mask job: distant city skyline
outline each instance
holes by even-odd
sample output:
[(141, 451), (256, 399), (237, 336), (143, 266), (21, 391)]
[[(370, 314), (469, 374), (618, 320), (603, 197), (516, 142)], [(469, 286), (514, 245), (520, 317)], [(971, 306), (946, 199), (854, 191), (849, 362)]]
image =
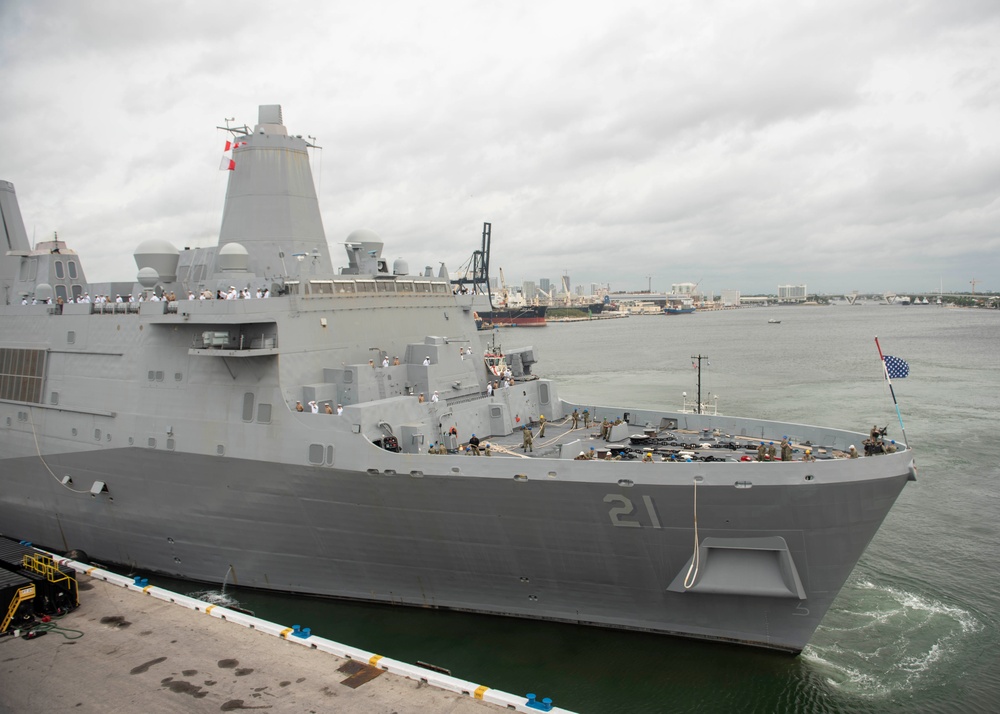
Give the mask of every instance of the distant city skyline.
[[(942, 286), (926, 290), (858, 290), (854, 288), (844, 290), (816, 291), (806, 284), (805, 294), (810, 295), (839, 296), (849, 296), (856, 291), (859, 295), (910, 294), (928, 295), (941, 293), (946, 294), (972, 294), (971, 284), (966, 290), (947, 290)], [(743, 295), (770, 295), (781, 296), (781, 287), (792, 285), (788, 283), (777, 283), (769, 290), (751, 291), (733, 287), (713, 288), (699, 285), (699, 291), (719, 296), (728, 291), (735, 291)], [(560, 294), (557, 282), (544, 278), (538, 278), (508, 282), (508, 288), (515, 287), (527, 295), (524, 286), (530, 283), (544, 293), (549, 293), (542, 285), (556, 285), (556, 294)], [(647, 289), (647, 284), (623, 285), (619, 287), (611, 286), (611, 292), (641, 292)], [(654, 277), (652, 281), (652, 293), (670, 293), (672, 286), (678, 284), (676, 280), (665, 286), (660, 286)], [(986, 294), (1000, 292), (1000, 288), (992, 290), (983, 286), (983, 281), (976, 281), (976, 294)], [(590, 290), (589, 295), (597, 294), (593, 291), (594, 286), (607, 287), (608, 283), (600, 281), (586, 285)], [(494, 281), (494, 286), (499, 287), (499, 278)], [(648, 276), (641, 276), (644, 280)]]

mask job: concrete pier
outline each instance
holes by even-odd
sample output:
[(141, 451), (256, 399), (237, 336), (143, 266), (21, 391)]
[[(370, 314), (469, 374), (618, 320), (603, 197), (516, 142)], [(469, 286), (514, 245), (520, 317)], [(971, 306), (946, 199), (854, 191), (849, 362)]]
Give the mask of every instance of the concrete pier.
[(63, 711), (87, 713), (136, 712), (156, 713), (267, 710), (274, 712), (363, 712), (367, 714), (421, 712), (472, 714), (528, 709), (517, 706), (492, 704), (480, 698), (485, 687), (468, 695), (395, 674), (366, 661), (343, 657), (275, 635), (155, 597), (139, 588), (80, 574), (80, 608), (52, 624), (59, 627), (31, 641), (6, 635), (0, 639), (0, 714)]

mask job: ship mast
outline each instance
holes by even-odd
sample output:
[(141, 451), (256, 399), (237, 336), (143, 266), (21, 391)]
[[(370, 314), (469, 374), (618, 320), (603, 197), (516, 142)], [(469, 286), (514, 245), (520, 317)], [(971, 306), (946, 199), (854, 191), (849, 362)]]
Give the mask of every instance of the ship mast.
[(707, 360), (709, 357), (699, 354), (696, 356), (692, 356), (691, 360), (697, 360), (697, 413), (702, 414), (701, 378), (701, 363), (703, 359)]

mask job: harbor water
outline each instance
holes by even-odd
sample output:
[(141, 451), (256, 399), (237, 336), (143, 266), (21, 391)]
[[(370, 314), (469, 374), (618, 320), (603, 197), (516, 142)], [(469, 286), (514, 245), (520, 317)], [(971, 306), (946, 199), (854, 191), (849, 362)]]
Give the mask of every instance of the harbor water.
[[(910, 305), (845, 305), (757, 308), (673, 316), (651, 316), (506, 329), (495, 336), (505, 349), (533, 344), (538, 362), (534, 372), (557, 379), (562, 397), (590, 404), (679, 408), (683, 391), (694, 401), (697, 389), (693, 357), (702, 356), (702, 400), (724, 413), (869, 431), (873, 424), (889, 427), (889, 438), (903, 440), (899, 418), (882, 375), (874, 338), (878, 336), (884, 352), (908, 361), (910, 377), (893, 381), (906, 436), (915, 453), (919, 480), (908, 484), (812, 640), (799, 657), (733, 646), (644, 634), (468, 614), (248, 592), (228, 584), (227, 593), (266, 619), (311, 627), (314, 633), (404, 661), (422, 660), (447, 669), (455, 676), (513, 692), (535, 692), (578, 712), (690, 712), (919, 713), (1000, 711), (1000, 573), (996, 565), (1000, 544), (1000, 437), (995, 426), (1000, 412), (1000, 312)], [(187, 593), (204, 587), (159, 578), (154, 581)]]

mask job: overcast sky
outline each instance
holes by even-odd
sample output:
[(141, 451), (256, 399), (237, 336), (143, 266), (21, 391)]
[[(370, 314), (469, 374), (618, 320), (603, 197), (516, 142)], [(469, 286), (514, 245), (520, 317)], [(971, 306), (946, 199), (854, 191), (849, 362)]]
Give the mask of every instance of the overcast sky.
[[(619, 289), (669, 289), (671, 283), (694, 281), (711, 291), (776, 292), (777, 284), (807, 284), (810, 292), (971, 290), (1000, 289), (1000, 2), (993, 0), (712, 1), (514, 2), (105, 2), (1, 0), (0, 63), (4, 80), (0, 116), (0, 178), (14, 182), (29, 237), (46, 240), (55, 232), (81, 255), (89, 280), (134, 279), (133, 249), (142, 239), (165, 238), (179, 247), (216, 244), (228, 172), (219, 171), (225, 117), (254, 126), (258, 104), (281, 103), (290, 133), (316, 136), (321, 147), (312, 160), (328, 240), (334, 245), (359, 226), (379, 232), (389, 261), (403, 256), (413, 269), (443, 261), (454, 271), (479, 245), (483, 221), (493, 223), (493, 267), (502, 267), (508, 284), (569, 273), (574, 284), (597, 282)], [(335, 245), (335, 265), (347, 264)]]

